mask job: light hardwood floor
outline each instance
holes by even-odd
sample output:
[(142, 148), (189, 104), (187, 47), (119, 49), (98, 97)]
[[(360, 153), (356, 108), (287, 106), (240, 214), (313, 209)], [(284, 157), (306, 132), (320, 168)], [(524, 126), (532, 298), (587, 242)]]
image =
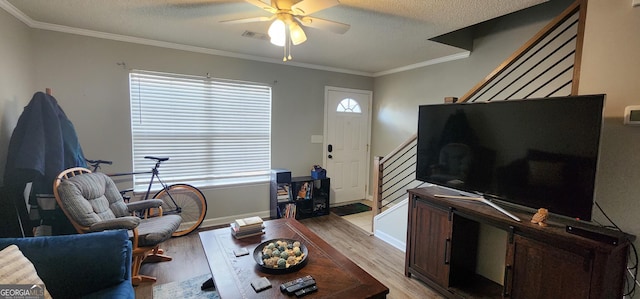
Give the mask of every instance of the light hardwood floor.
[[(307, 227), (348, 257), (354, 262), (390, 289), (390, 293), (387, 298), (444, 298), (439, 295), (414, 278), (408, 278), (404, 276), (404, 264), (405, 256), (403, 252), (373, 236), (363, 233), (363, 229), (331, 213), (330, 215), (301, 220)], [(173, 238), (164, 243), (162, 247), (168, 255), (173, 256), (173, 261), (154, 264), (144, 264), (140, 273), (156, 276), (158, 284), (185, 280), (200, 275), (210, 273), (197, 233), (193, 233), (183, 237)], [(135, 288), (137, 298), (152, 298), (152, 292), (153, 284), (143, 284)]]
[(346, 215), (341, 217), (343, 219), (360, 228), (363, 232), (367, 234), (372, 235), (372, 216), (373, 212), (369, 211), (367, 212), (363, 212), (350, 215)]
[[(367, 212), (362, 212), (350, 215), (346, 215), (341, 217), (341, 218), (346, 220), (360, 228), (366, 233), (373, 236), (373, 224), (372, 226), (373, 218), (373, 214), (372, 210)], [(366, 205), (372, 206), (371, 200), (362, 199), (358, 202)], [(384, 206), (381, 211), (387, 210), (390, 207)]]

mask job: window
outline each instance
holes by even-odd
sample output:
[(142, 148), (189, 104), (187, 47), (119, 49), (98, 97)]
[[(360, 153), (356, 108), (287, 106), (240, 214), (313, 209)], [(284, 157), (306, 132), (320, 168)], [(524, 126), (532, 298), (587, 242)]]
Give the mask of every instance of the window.
[(356, 113), (361, 113), (361, 109), (360, 106), (356, 100), (349, 98), (344, 98), (338, 105), (338, 106), (336, 110), (337, 112)]
[[(154, 166), (153, 162), (143, 156), (170, 157), (169, 161), (163, 163), (160, 169), (160, 177), (166, 183), (186, 183), (201, 187), (253, 182), (267, 180), (271, 163), (270, 159), (271, 105), (271, 87), (262, 84), (139, 71), (130, 72), (130, 89), (131, 121), (133, 152), (133, 172), (148, 171)], [(138, 190), (146, 190), (151, 174), (134, 175), (134, 187)]]

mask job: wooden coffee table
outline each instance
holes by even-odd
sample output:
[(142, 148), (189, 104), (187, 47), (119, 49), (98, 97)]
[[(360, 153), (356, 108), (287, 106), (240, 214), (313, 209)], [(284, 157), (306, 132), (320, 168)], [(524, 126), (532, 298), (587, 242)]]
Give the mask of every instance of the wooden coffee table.
[[(281, 292), (279, 288), (280, 284), (305, 276), (310, 275), (315, 279), (318, 291), (305, 296), (305, 298), (386, 298), (389, 289), (347, 258), (348, 252), (339, 252), (299, 222), (293, 219), (279, 219), (264, 222), (266, 234), (242, 239), (234, 239), (228, 227), (199, 233), (200, 238), (212, 273), (216, 289), (222, 299), (251, 298), (296, 298), (295, 295), (288, 295)], [(296, 272), (279, 274), (266, 273), (258, 266), (253, 257), (253, 251), (259, 244), (268, 240), (282, 238), (298, 240), (308, 248), (307, 264)], [(267, 277), (273, 286), (269, 289), (256, 293), (250, 284), (253, 279)], [(233, 254), (235, 249), (245, 248), (249, 251), (248, 255), (237, 257)]]

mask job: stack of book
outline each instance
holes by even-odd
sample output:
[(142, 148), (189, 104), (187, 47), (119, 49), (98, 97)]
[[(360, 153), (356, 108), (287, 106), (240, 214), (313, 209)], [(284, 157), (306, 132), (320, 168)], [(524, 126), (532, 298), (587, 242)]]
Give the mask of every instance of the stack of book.
[(238, 239), (253, 236), (264, 234), (263, 220), (257, 216), (250, 217), (241, 219), (237, 219), (230, 224), (231, 231), (233, 236)]
[(282, 216), (282, 217), (287, 218), (295, 218), (296, 210), (296, 204), (294, 203), (290, 203), (286, 204), (284, 213)]
[(282, 184), (278, 186), (277, 193), (277, 198), (279, 202), (284, 201), (288, 201), (290, 197), (289, 194), (289, 184)]

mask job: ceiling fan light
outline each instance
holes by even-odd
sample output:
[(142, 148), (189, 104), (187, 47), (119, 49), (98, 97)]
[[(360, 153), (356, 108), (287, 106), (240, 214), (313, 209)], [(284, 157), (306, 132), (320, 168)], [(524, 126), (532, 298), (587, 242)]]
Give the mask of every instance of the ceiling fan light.
[(282, 39), (276, 38), (271, 38), (270, 41), (272, 44), (280, 47), (284, 47), (286, 42), (285, 38), (280, 38)]
[(268, 34), (270, 38), (271, 43), (278, 46), (284, 46), (286, 41), (286, 29), (285, 25), (283, 21), (279, 19), (276, 19), (270, 26), (268, 30)]
[(291, 22), (289, 28), (291, 40), (294, 45), (298, 45), (306, 41), (307, 39), (306, 35), (304, 31), (299, 25), (297, 22)]

